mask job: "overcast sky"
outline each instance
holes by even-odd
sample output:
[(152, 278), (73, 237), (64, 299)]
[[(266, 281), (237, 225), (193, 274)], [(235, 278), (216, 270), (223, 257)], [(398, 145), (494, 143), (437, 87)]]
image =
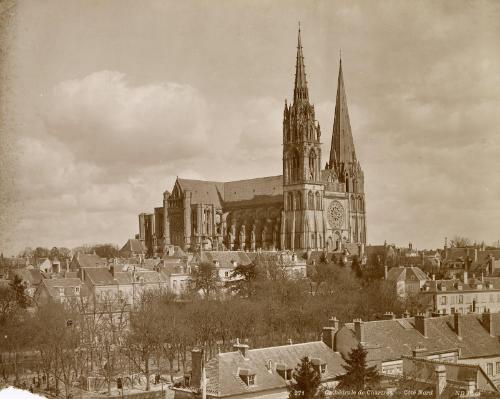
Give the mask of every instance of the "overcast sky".
[(229, 180), (281, 174), (282, 111), (285, 98), (292, 97), (298, 20), (302, 27), (302, 40), (311, 101), (315, 104), (324, 144), (323, 165), (329, 154), (340, 48), (352, 128), (358, 157), (364, 169), (369, 243), (393, 242), (405, 246), (410, 240), (418, 248), (434, 248), (457, 234), (488, 243), (500, 240), (500, 2), (476, 1), (226, 1), (20, 0), (8, 30), (8, 128), (1, 133), (5, 160), (10, 156), (7, 181), (3, 175), (1, 250), (10, 255), (27, 246), (75, 246), (86, 243), (112, 242), (121, 245), (138, 231), (137, 214), (161, 206), (163, 190), (170, 190), (177, 176), (200, 179)]

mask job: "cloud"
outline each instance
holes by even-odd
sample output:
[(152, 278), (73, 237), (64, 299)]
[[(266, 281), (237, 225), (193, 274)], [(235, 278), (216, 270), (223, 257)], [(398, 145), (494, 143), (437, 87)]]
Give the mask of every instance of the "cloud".
[(45, 101), (44, 112), (47, 133), (70, 147), (76, 159), (100, 165), (125, 165), (132, 167), (192, 158), (207, 147), (209, 130), (211, 125), (207, 103), (202, 94), (191, 86), (172, 82), (132, 86), (127, 80), (125, 74), (115, 71), (99, 71), (80, 79), (64, 81), (54, 87)]

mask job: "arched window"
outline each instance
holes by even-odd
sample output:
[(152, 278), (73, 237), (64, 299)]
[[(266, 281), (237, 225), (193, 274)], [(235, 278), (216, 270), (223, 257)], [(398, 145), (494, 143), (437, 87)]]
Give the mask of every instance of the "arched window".
[(299, 191), (298, 191), (294, 193), (295, 205), (294, 209), (297, 210), (303, 209), (302, 208), (302, 193)]
[(290, 181), (295, 181), (299, 179), (299, 172), (300, 158), (297, 150), (293, 150), (291, 154), (290, 161)]
[(316, 154), (314, 150), (311, 150), (309, 156), (309, 178), (312, 180), (316, 180), (316, 172), (317, 158)]
[(316, 210), (322, 210), (322, 205), (321, 196), (319, 192), (316, 192)]
[(312, 191), (309, 191), (308, 194), (308, 209), (314, 210), (314, 195)]

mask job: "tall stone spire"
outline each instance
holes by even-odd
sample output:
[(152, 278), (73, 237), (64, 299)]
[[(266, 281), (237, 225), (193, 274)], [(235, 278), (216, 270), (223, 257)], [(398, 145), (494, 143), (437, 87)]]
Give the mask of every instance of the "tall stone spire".
[(309, 101), (304, 61), (302, 46), (301, 41), (301, 36), (300, 23), (299, 23), (297, 52), (296, 61), (295, 86), (294, 84), (294, 103), (300, 102), (302, 100)]
[(335, 168), (338, 174), (347, 164), (355, 162), (355, 151), (352, 134), (349, 116), (342, 69), (342, 60), (340, 59), (336, 100), (332, 137), (330, 157), (330, 167)]

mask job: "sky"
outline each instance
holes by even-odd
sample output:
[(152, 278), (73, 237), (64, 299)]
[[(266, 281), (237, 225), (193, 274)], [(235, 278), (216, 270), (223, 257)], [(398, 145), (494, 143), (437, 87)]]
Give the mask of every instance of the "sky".
[(2, 67), (2, 93), (0, 250), (11, 256), (26, 247), (78, 246), (83, 244), (110, 243), (121, 245), (138, 232), (138, 214), (162, 205), (162, 191), (171, 190), (176, 176), (223, 181), (281, 174), (282, 113), (285, 100), (292, 97), (298, 24), (300, 20), (310, 98), (322, 129), (324, 165), (329, 154), (340, 51), (356, 153), (365, 173), (368, 244), (392, 243), (423, 248), (443, 247), (444, 239), (459, 235), (490, 244), (500, 239), (500, 3), (495, 1), (257, 1), (61, 0), (19, 0), (9, 11), (9, 23), (1, 38), (6, 55)]

